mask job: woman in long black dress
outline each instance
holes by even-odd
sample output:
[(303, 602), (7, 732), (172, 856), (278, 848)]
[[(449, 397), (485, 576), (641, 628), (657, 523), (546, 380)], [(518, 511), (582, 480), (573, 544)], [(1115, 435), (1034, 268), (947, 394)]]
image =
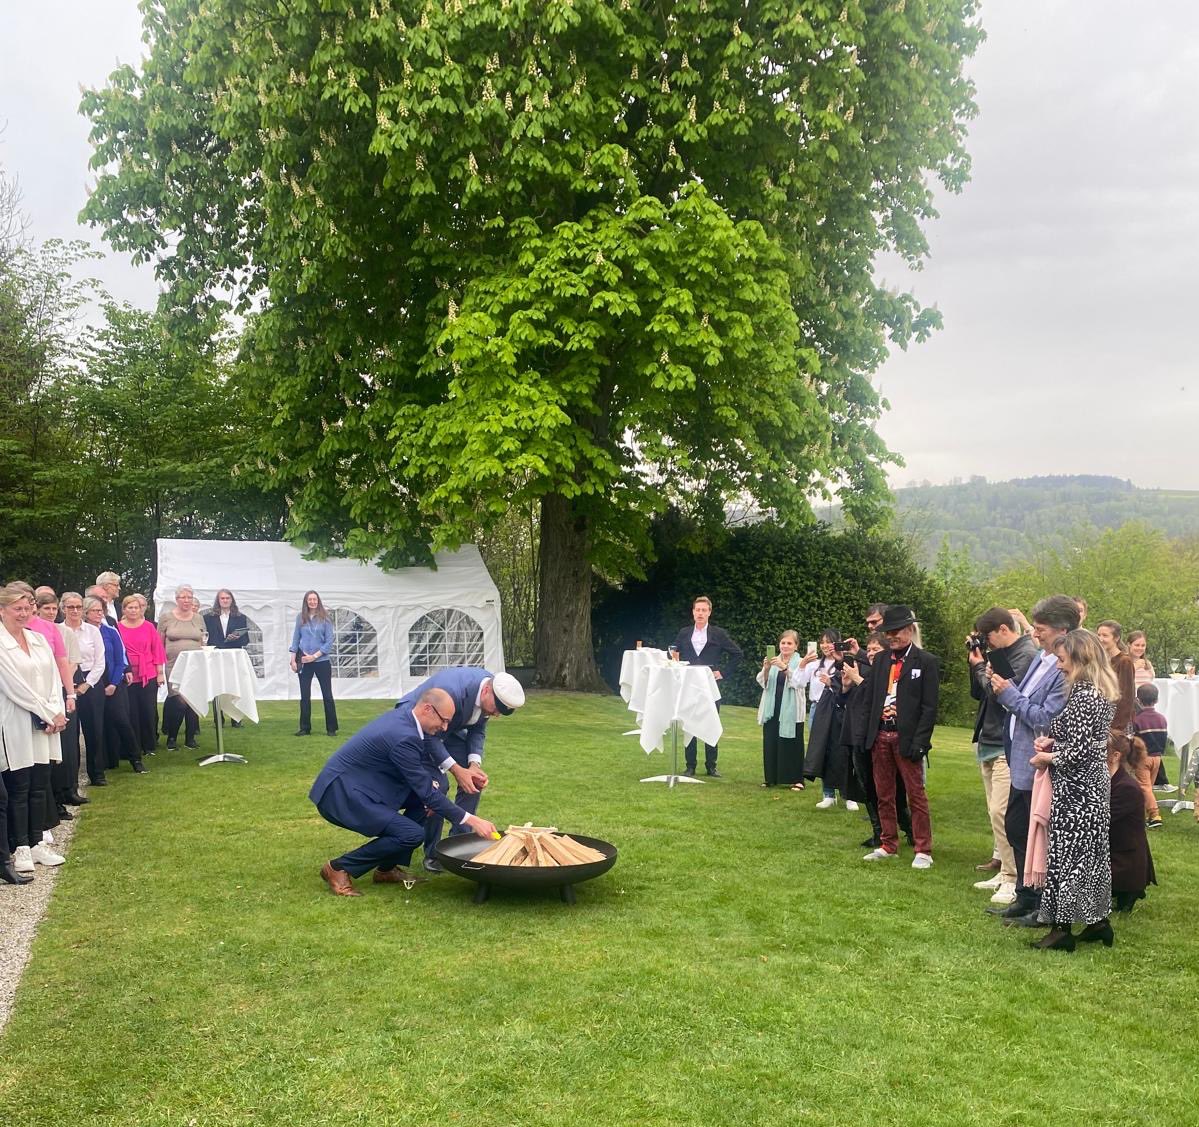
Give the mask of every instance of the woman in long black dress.
[(762, 726), (764, 782), (761, 786), (792, 785), (794, 789), (803, 789), (804, 723), (805, 695), (803, 687), (793, 675), (799, 669), (798, 634), (793, 630), (785, 630), (779, 638), (777, 657), (764, 659), (762, 668), (756, 679), (763, 689), (758, 711), (758, 722)]
[(1088, 630), (1076, 629), (1061, 637), (1054, 649), (1070, 690), (1066, 705), (1050, 726), (1049, 735), (1036, 738), (1032, 766), (1049, 769), (1052, 791), (1045, 887), (1040, 910), (1040, 921), (1052, 923), (1051, 931), (1034, 947), (1072, 951), (1076, 943), (1071, 928), (1076, 921), (1086, 925), (1078, 938), (1084, 941), (1100, 940), (1109, 947), (1114, 939), (1109, 919), (1111, 907), (1110, 822), (1110, 779), (1107, 768), (1107, 747), (1121, 690), (1098, 638)]

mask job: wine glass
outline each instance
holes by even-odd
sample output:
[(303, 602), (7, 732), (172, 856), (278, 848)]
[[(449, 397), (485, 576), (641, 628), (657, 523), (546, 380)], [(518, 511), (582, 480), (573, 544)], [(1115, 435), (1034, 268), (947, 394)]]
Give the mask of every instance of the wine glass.
[(1170, 659), (1169, 664), (1172, 673), (1179, 674), (1181, 667), (1181, 662), (1179, 658), (1175, 657)]

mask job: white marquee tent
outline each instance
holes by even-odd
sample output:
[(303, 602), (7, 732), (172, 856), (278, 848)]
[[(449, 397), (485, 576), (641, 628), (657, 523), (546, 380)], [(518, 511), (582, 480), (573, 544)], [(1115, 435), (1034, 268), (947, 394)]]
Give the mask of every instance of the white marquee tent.
[(289, 669), (289, 648), (304, 592), (316, 589), (333, 621), (336, 636), (333, 660), (334, 694), (340, 698), (396, 698), (443, 666), (480, 665), (497, 672), (504, 669), (499, 594), (475, 546), (436, 555), (437, 568), (410, 568), (385, 571), (375, 565), (347, 559), (306, 560), (296, 548), (283, 542), (157, 540), (158, 578), (153, 600), (158, 613), (174, 605), (175, 589), (189, 583), (206, 611), (219, 588), (230, 588), (250, 625), (249, 653), (258, 681), (258, 699), (299, 699), (298, 679)]

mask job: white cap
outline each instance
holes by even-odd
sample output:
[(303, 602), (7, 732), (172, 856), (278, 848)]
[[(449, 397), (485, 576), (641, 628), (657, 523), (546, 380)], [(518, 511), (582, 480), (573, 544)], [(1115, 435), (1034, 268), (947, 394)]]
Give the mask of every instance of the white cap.
[(525, 703), (525, 693), (519, 681), (509, 673), (503, 672), (494, 675), (492, 679), (492, 688), (498, 709), (502, 714), (507, 715)]

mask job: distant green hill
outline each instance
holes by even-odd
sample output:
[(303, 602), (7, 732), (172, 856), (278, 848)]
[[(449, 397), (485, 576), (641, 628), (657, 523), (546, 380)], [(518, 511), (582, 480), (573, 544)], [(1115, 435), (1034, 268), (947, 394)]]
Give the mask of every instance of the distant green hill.
[(1084, 529), (1111, 529), (1139, 520), (1173, 538), (1199, 536), (1199, 491), (1177, 491), (1136, 488), (1131, 482), (1111, 477), (1080, 475), (1038, 477), (991, 483), (981, 478), (948, 485), (919, 485), (894, 491), (897, 523), (918, 545), (925, 562), (931, 563), (946, 537), (953, 550), (967, 549), (972, 559), (990, 574), (1049, 550), (1059, 549)]

